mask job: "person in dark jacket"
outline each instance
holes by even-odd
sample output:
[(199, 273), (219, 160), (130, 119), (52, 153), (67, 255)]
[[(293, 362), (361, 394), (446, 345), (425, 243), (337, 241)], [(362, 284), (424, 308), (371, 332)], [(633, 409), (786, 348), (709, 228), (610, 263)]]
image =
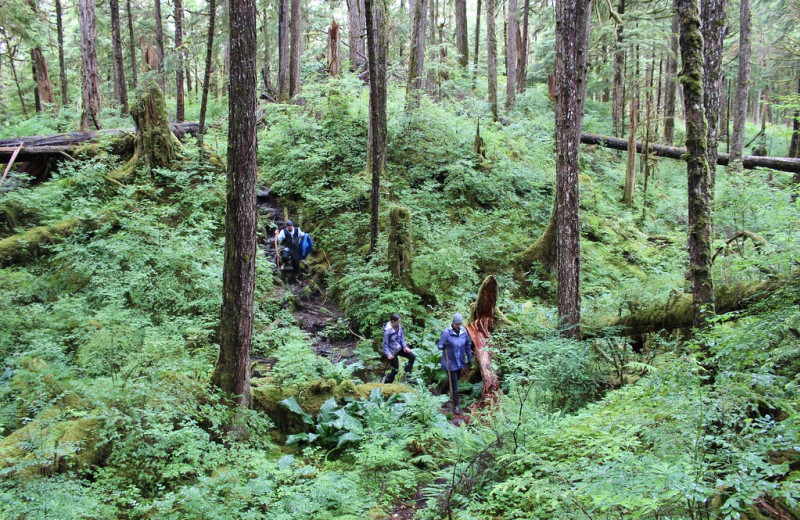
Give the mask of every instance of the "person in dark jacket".
[(458, 381), (460, 374), (472, 365), (472, 357), (471, 340), (463, 324), (463, 317), (457, 312), (453, 317), (452, 322), (441, 334), (438, 347), (442, 352), (441, 369), (447, 372), (450, 386), (453, 412), (457, 414), (461, 413), (459, 404)]
[(391, 316), (390, 321), (386, 323), (383, 329), (383, 341), (382, 348), (390, 363), (392, 369), (385, 379), (385, 383), (393, 383), (396, 375), (399, 369), (399, 363), (398, 356), (409, 359), (404, 368), (407, 375), (407, 381), (412, 384), (416, 382), (411, 376), (415, 359), (415, 355), (407, 345), (405, 339), (400, 316), (394, 312)]
[(283, 245), (283, 250), (280, 252), (279, 257), (283, 265), (287, 265), (291, 263), (293, 273), (298, 273), (300, 269), (301, 254), (300, 249), (301, 240), (306, 234), (297, 227), (296, 228), (291, 220), (286, 222), (285, 229), (275, 232), (275, 246), (276, 254), (279, 250), (279, 245)]

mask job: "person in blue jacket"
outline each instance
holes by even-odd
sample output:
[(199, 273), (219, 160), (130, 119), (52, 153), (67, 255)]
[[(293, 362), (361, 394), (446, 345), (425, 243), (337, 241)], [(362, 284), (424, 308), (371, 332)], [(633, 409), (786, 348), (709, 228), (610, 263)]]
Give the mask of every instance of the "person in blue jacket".
[(452, 324), (441, 333), (438, 347), (442, 352), (441, 368), (447, 372), (448, 376), (454, 413), (460, 414), (458, 387), (458, 381), (460, 373), (472, 365), (472, 357), (471, 340), (463, 324), (463, 318), (459, 312), (453, 315)]
[(392, 369), (385, 379), (385, 383), (393, 383), (396, 375), (399, 369), (399, 363), (398, 356), (408, 359), (408, 361), (404, 367), (408, 382), (413, 384), (415, 381), (411, 376), (415, 359), (415, 355), (411, 350), (406, 343), (401, 321), (401, 317), (395, 312), (391, 317), (390, 321), (385, 324), (383, 330), (383, 341), (382, 348), (390, 363)]

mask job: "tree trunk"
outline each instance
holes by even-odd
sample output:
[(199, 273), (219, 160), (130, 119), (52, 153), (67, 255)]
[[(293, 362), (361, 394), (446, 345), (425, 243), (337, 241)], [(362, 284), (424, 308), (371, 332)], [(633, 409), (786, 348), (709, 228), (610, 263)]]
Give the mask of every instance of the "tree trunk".
[(456, 34), (456, 46), (458, 54), (458, 63), (465, 70), (469, 62), (468, 37), (467, 23), (466, 0), (455, 0), (455, 12)]
[(100, 104), (99, 81), (96, 47), (96, 28), (95, 21), (94, 0), (79, 0), (80, 27), (81, 33), (82, 81), (82, 104), (83, 110), (81, 120), (81, 130), (88, 130), (90, 123), (96, 128), (100, 130)]
[(680, 78), (684, 93), (684, 110), (686, 121), (687, 168), (688, 184), (689, 252), (693, 299), (693, 320), (696, 327), (706, 326), (709, 318), (714, 315), (714, 294), (711, 273), (712, 254), (711, 249), (711, 209), (709, 165), (707, 161), (706, 122), (703, 108), (704, 98), (703, 86), (704, 66), (703, 40), (697, 0), (677, 0), (676, 4), (680, 20), (680, 43), (682, 67)]
[(177, 60), (176, 83), (176, 122), (183, 122), (185, 119), (184, 94), (184, 65), (183, 32), (182, 24), (183, 20), (183, 10), (181, 0), (174, 0), (175, 22), (175, 45)]
[(393, 206), (389, 212), (390, 222), (388, 233), (388, 257), (390, 270), (402, 286), (410, 289), (413, 285), (412, 279), (413, 263), (412, 231), (411, 216), (407, 208), (399, 206)]
[(250, 404), (250, 358), (253, 328), (255, 271), (257, 248), (257, 214), (255, 190), (257, 170), (256, 95), (257, 46), (256, 27), (257, 14), (255, 0), (229, 0), (230, 60), (227, 196), (225, 255), (223, 274), (223, 298), (220, 321), (220, 352), (211, 380), (224, 391), (235, 396), (238, 405), (246, 409)]
[(406, 102), (409, 109), (418, 108), (424, 85), (424, 73), (426, 22), (427, 0), (415, 0), (414, 15), (413, 14), (411, 42), (409, 54), (406, 93)]
[(726, 0), (701, 0), (701, 12), (704, 60), (703, 75), (703, 100), (705, 114), (707, 122), (707, 144), (706, 154), (709, 171), (708, 186), (710, 203), (713, 204), (719, 136), (719, 117), (721, 101), (722, 77), (721, 70), (722, 64), (723, 40), (726, 30)]
[(731, 156), (734, 161), (741, 159), (743, 154), (745, 127), (749, 97), (750, 79), (751, 35), (751, 0), (740, 0), (740, 28), (738, 80), (734, 106), (733, 130), (731, 140)]
[(524, 252), (520, 254), (517, 260), (521, 269), (528, 272), (535, 263), (541, 264), (542, 270), (547, 273), (553, 272), (557, 264), (557, 248), (556, 217), (557, 207), (554, 205), (548, 224), (542, 234), (535, 243), (528, 247)]
[[(624, 111), (624, 93), (623, 88), (624, 82), (625, 56), (625, 50), (623, 46), (623, 25), (618, 23), (616, 27), (615, 48), (614, 73), (612, 103), (612, 119), (615, 137), (620, 137), (623, 131), (623, 127), (622, 123)], [(618, 6), (618, 14), (621, 15), (625, 13), (625, 0), (620, 0)]]
[(6, 44), (7, 54), (9, 59), (9, 63), (15, 82), (23, 113), (25, 118), (29, 117), (28, 116), (25, 101), (14, 62), (14, 56), (16, 53), (16, 47), (13, 51), (9, 43), (6, 35)]
[(517, 88), (518, 92), (524, 93), (526, 89), (527, 75), (527, 66), (529, 54), (529, 20), (530, 0), (524, 0), (523, 5), (523, 16), (521, 40), (519, 46), (519, 55), (517, 77), (518, 75)]
[(53, 91), (48, 69), (44, 55), (42, 53), (40, 45), (31, 49), (31, 54), (34, 67), (35, 78), (37, 85), (37, 91), (40, 103), (51, 105), (55, 104), (55, 97)]
[(518, 48), (518, 15), (517, 0), (508, 0), (508, 18), (507, 41), (506, 48), (507, 52), (506, 57), (507, 76), (506, 95), (506, 110), (511, 110), (514, 105), (516, 96), (517, 80)]
[(627, 164), (626, 169), (625, 183), (623, 195), (623, 203), (629, 206), (633, 205), (635, 190), (636, 145), (636, 135), (638, 124), (638, 100), (635, 94), (631, 100), (631, 117), (629, 130)]
[(334, 77), (339, 75), (341, 71), (340, 42), (340, 38), (339, 25), (334, 21), (332, 21), (331, 26), (328, 30), (327, 61), (328, 71), (330, 76)]
[(672, 22), (670, 40), (670, 53), (667, 62), (666, 72), (665, 103), (664, 141), (667, 145), (672, 146), (674, 142), (674, 126), (677, 84), (678, 44), (679, 20), (678, 15), (676, 10), (672, 18)]
[(360, 70), (366, 60), (366, 52), (364, 43), (365, 25), (365, 9), (363, 0), (348, 0), (348, 42), (349, 48), (350, 70), (354, 72)]
[(481, 7), (482, 0), (477, 0), (476, 18), (475, 35), (474, 41), (473, 64), (473, 79), (477, 72), (478, 63), (479, 55), (479, 47), (480, 25)]
[[(365, 0), (370, 95), (369, 110), (369, 158), (367, 166), (371, 174), (372, 186), (371, 185), (370, 255), (374, 254), (378, 236), (378, 220), (380, 179), (385, 170), (386, 148), (386, 58), (385, 31), (385, 17), (382, 3), (373, 4), (373, 0)], [(424, 2), (417, 0), (418, 5)]]
[(122, 114), (126, 114), (129, 112), (128, 101), (127, 88), (124, 71), (124, 66), (122, 50), (121, 35), (119, 16), (119, 4), (118, 0), (110, 0), (112, 40), (113, 58), (114, 93), (117, 101), (121, 107)]
[(488, 88), (488, 101), (490, 106), (490, 110), (494, 121), (498, 120), (497, 78), (497, 47), (496, 30), (495, 7), (495, 0), (485, 0), (486, 4), (487, 45), (487, 66)]
[(57, 25), (58, 52), (59, 60), (62, 106), (67, 106), (68, 104), (67, 80), (64, 53), (64, 42), (63, 31), (62, 10), (60, 0), (55, 0), (56, 17)]
[(165, 85), (165, 77), (163, 73), (164, 61), (164, 53), (163, 30), (161, 7), (161, 0), (155, 0), (155, 28), (157, 49), (158, 71), (158, 81), (163, 92)]
[(300, 75), (301, 67), (302, 46), (301, 39), (301, 19), (302, 15), (301, 6), (301, 0), (291, 0), (291, 8), (292, 12), (290, 26), (291, 50), (289, 64), (289, 97), (293, 98), (300, 93), (301, 81)]
[(278, 0), (278, 20), (279, 24), (278, 31), (278, 46), (279, 56), (278, 85), (279, 89), (278, 96), (278, 100), (283, 103), (287, 102), (290, 97), (290, 87), (289, 78), (290, 74), (289, 45), (289, 0)]
[(131, 61), (131, 65), (133, 84), (134, 88), (138, 88), (138, 75), (136, 61), (136, 56), (135, 43), (132, 19), (131, 0), (127, 0), (126, 3), (127, 19), (129, 35)]
[[(800, 109), (795, 109), (793, 119), (793, 132), (791, 137), (789, 153), (789, 157), (796, 158), (800, 158)], [(800, 96), (800, 74), (799, 72), (798, 77), (797, 92), (799, 98)]]
[(581, 130), (586, 87), (586, 76), (591, 10), (591, 0), (556, 0), (556, 72), (555, 137), (556, 146), (557, 212), (556, 216), (557, 230), (558, 312), (561, 325), (565, 327), (564, 336), (580, 338), (580, 238), (578, 160)]
[(199, 137), (198, 141), (202, 146), (203, 138), (205, 131), (205, 123), (211, 75), (215, 28), (216, 0), (209, 0), (209, 24), (207, 37), (207, 41), (205, 65), (204, 77), (202, 90), (201, 107), (198, 133)]

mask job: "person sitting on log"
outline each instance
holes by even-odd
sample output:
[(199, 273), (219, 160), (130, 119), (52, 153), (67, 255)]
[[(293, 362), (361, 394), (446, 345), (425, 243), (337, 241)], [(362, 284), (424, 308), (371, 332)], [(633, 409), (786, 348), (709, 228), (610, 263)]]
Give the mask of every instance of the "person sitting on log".
[(275, 240), (275, 251), (279, 252), (279, 245), (283, 245), (283, 249), (275, 260), (281, 259), (277, 266), (281, 269), (281, 262), (285, 265), (291, 262), (293, 273), (298, 273), (300, 269), (301, 253), (300, 247), (301, 245), (301, 240), (306, 234), (297, 227), (290, 220), (286, 222), (286, 227), (279, 232), (276, 229)]
[(393, 313), (389, 322), (384, 325), (383, 332), (383, 341), (382, 348), (384, 353), (388, 359), (392, 368), (391, 372), (385, 377), (385, 383), (393, 383), (396, 375), (399, 369), (399, 362), (398, 357), (403, 357), (409, 360), (404, 367), (407, 377), (407, 382), (413, 384), (416, 382), (411, 375), (416, 357), (406, 343), (403, 329), (401, 323), (401, 318), (397, 313)]
[(441, 369), (447, 371), (452, 404), (452, 409), (455, 414), (461, 414), (459, 403), (458, 382), (460, 374), (467, 371), (472, 362), (471, 340), (463, 324), (463, 316), (459, 313), (453, 314), (452, 323), (441, 334), (438, 347), (442, 352)]

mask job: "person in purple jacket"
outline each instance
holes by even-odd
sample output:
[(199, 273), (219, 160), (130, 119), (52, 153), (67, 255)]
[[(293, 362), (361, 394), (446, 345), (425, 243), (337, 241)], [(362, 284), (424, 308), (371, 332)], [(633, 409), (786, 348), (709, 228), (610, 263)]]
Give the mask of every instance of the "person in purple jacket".
[(390, 363), (392, 369), (385, 379), (385, 383), (393, 383), (396, 375), (399, 369), (399, 363), (398, 356), (403, 357), (409, 360), (404, 367), (407, 375), (407, 381), (412, 384), (416, 382), (411, 376), (415, 359), (415, 355), (407, 345), (405, 339), (400, 316), (395, 312), (391, 317), (390, 321), (386, 323), (383, 329), (383, 341), (382, 348)]
[(471, 340), (463, 324), (463, 317), (459, 312), (453, 315), (452, 324), (441, 333), (438, 347), (442, 352), (441, 369), (447, 372), (449, 381), (453, 410), (456, 415), (461, 413), (459, 404), (458, 383), (460, 373), (472, 365), (472, 355)]

